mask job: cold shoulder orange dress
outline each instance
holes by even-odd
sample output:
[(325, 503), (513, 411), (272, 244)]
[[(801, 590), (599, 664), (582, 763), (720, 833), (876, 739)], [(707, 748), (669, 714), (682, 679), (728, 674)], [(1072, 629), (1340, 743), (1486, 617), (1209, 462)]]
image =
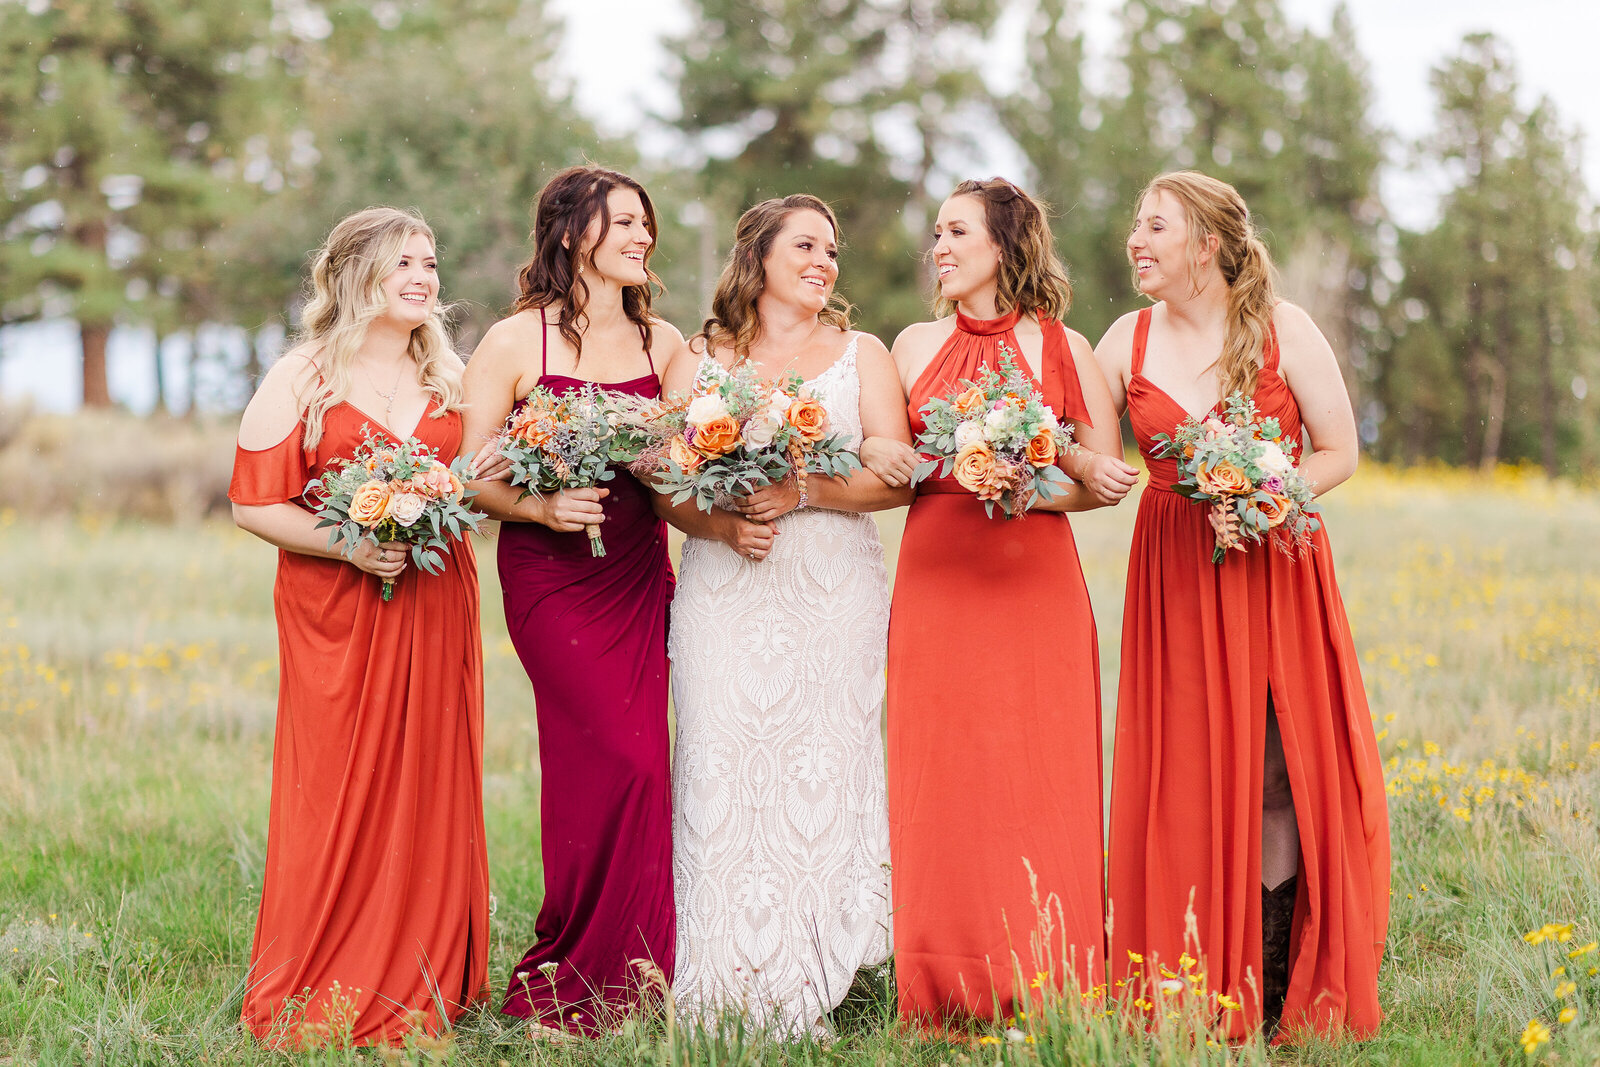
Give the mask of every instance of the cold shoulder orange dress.
[[(1089, 598), (1067, 515), (1040, 511), (1013, 520), (987, 516), (981, 502), (951, 479), (924, 480), (908, 514), (894, 586), (888, 649), (888, 773), (896, 974), (901, 1015), (911, 1022), (935, 1027), (969, 1018), (992, 1020), (1013, 1014), (1041, 971), (1058, 986), (1090, 988), (1104, 980), (1104, 946), (1100, 694), (1097, 640)], [(958, 315), (956, 329), (909, 391), (913, 434), (922, 431), (921, 406), (999, 362), (1001, 341), (1018, 353), (1015, 313), (992, 321)], [(1044, 348), (1035, 376), (1040, 392), (1062, 420), (1089, 421), (1067, 337), (1059, 322), (1043, 318)], [(1040, 904), (1048, 913), (1049, 929), (1040, 944)]]
[[(1327, 530), (1316, 533), (1313, 552), (1296, 559), (1266, 545), (1231, 553), (1221, 566), (1211, 562), (1214, 538), (1204, 507), (1169, 490), (1179, 478), (1174, 459), (1153, 457), (1153, 434), (1172, 432), (1188, 413), (1141, 374), (1152, 309), (1144, 309), (1137, 321), (1128, 394), (1129, 417), (1151, 474), (1137, 513), (1128, 572), (1112, 781), (1109, 869), (1112, 973), (1133, 981), (1197, 949), (1210, 988), (1241, 1001), (1243, 1010), (1223, 1013), (1232, 1035), (1240, 1038), (1261, 1024), (1261, 813), (1266, 714), (1275, 709), (1295, 805), (1301, 848), (1298, 900), (1291, 936), (1290, 976), (1280, 1038), (1308, 1028), (1332, 1036), (1371, 1036), (1380, 1022), (1376, 983), (1388, 923), (1390, 850), (1384, 780), (1354, 644), (1335, 577)], [(1275, 339), (1268, 348), (1254, 399), (1261, 414), (1277, 418), (1287, 438), (1301, 440), (1302, 422), (1295, 398), (1279, 373)], [(1185, 921), (1192, 900), (1199, 946), (1185, 940)]]
[[(249, 1031), (268, 1044), (292, 1047), (346, 1039), (357, 1045), (394, 1042), (415, 1026), (441, 1030), (485, 990), (488, 946), (488, 885), (482, 802), (482, 677), (478, 582), (471, 544), (457, 542), (436, 576), (409, 566), (396, 582), (392, 602), (381, 601), (381, 581), (346, 562), (281, 551), (274, 590), (280, 675), (265, 872), (242, 1018)], [(237, 504), (299, 503), (308, 481), (321, 475), (333, 459), (352, 455), (368, 418), (346, 402), (328, 410), (323, 437), (313, 450), (303, 449), (303, 423), (282, 443), (261, 452), (238, 448), (229, 496)], [(414, 435), (446, 457), (456, 456), (462, 430), (459, 414), (432, 418), (432, 403)]]

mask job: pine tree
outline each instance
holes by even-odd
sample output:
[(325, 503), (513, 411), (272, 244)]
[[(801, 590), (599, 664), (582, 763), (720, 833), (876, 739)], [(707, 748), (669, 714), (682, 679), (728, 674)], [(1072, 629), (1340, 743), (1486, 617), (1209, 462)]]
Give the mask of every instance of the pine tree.
[(225, 129), (235, 91), (270, 55), (231, 65), (264, 35), (273, 6), (269, 0), (148, 0), (137, 5), (108, 5), (86, 0), (55, 0), (47, 4), (0, 4), (0, 181), (8, 194), (0, 207), (0, 268), (7, 282), (0, 321), (13, 322), (42, 317), (69, 317), (78, 321), (82, 343), (82, 401), (89, 406), (110, 404), (105, 361), (107, 339), (114, 324), (124, 317), (140, 317), (152, 294), (188, 275), (197, 233), (213, 229), (224, 215), (238, 146)]

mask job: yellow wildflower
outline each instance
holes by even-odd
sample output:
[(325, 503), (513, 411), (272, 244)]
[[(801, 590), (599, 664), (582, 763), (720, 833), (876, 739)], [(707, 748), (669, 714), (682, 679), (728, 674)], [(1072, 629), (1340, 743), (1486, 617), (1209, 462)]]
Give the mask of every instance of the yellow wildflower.
[(1577, 1013), (1576, 1008), (1569, 1006), (1561, 1011), (1558, 1016), (1558, 1022), (1563, 1025), (1570, 1024), (1576, 1017)]
[(1570, 995), (1576, 991), (1576, 983), (1571, 981), (1566, 981), (1555, 986), (1552, 992), (1557, 999), (1563, 999)]
[(1544, 1024), (1537, 1019), (1531, 1019), (1519, 1039), (1523, 1047), (1526, 1055), (1531, 1056), (1539, 1046), (1550, 1041), (1550, 1031)]

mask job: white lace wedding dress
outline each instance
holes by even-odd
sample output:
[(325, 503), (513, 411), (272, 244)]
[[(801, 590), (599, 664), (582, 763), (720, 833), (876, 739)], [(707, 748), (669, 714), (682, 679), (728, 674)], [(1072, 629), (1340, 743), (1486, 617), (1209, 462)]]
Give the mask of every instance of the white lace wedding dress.
[[(674, 998), (684, 1018), (712, 1024), (736, 1012), (748, 1025), (781, 1036), (826, 1032), (823, 1016), (841, 1002), (858, 968), (881, 963), (889, 956), (889, 861), (884, 760), (880, 724), (890, 600), (876, 523), (866, 515), (808, 508), (780, 517), (772, 551), (764, 561), (749, 561), (720, 542), (691, 538), (686, 544), (668, 632), (678, 730), (673, 771), (673, 851), (678, 930)], [(807, 384), (826, 408), (832, 429), (860, 441), (859, 386), (854, 338), (838, 362)], [(714, 362), (701, 373), (721, 372)]]

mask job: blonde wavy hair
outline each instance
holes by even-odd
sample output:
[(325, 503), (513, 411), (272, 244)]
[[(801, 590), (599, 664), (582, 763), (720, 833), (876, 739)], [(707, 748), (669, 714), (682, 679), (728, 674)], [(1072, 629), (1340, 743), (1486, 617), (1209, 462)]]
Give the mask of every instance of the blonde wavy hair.
[[(1190, 278), (1197, 279), (1201, 271), (1200, 258), (1209, 235), (1217, 236), (1218, 244), (1215, 255), (1218, 269), (1228, 288), (1225, 340), (1216, 367), (1223, 397), (1238, 391), (1249, 397), (1255, 390), (1267, 347), (1273, 335), (1273, 313), (1278, 303), (1274, 264), (1253, 223), (1246, 202), (1232, 185), (1194, 170), (1162, 174), (1147, 184), (1135, 203), (1136, 216), (1148, 196), (1164, 191), (1181, 204), (1189, 229), (1187, 247)], [(1137, 290), (1138, 278), (1136, 267), (1132, 275)]]
[[(964, 180), (946, 197), (971, 196), (984, 205), (984, 227), (1000, 253), (997, 278), (996, 309), (1002, 317), (1018, 307), (1026, 313), (1040, 313), (1061, 322), (1071, 306), (1072, 292), (1069, 276), (1055, 249), (1046, 205), (1004, 178), (996, 177), (985, 180)], [(936, 294), (935, 313), (944, 317), (957, 311), (954, 302)]]
[[(707, 353), (720, 345), (731, 347), (737, 356), (746, 358), (761, 329), (755, 303), (766, 285), (764, 262), (790, 214), (810, 209), (822, 215), (832, 227), (836, 245), (843, 247), (836, 216), (825, 202), (806, 193), (766, 200), (746, 210), (736, 224), (735, 239), (714, 291), (711, 316), (705, 320), (700, 331)], [(818, 316), (820, 321), (846, 331), (851, 328), (851, 306), (835, 290)]]
[[(337, 224), (315, 256), (300, 330), (295, 339), (295, 348), (304, 353), (317, 369), (317, 381), (303, 414), (305, 448), (312, 448), (320, 441), (327, 413), (350, 396), (354, 358), (366, 339), (368, 326), (388, 309), (381, 282), (396, 269), (407, 241), (418, 233), (437, 246), (433, 231), (419, 215), (391, 207), (373, 207), (352, 214)], [(461, 369), (446, 326), (449, 307), (437, 304), (427, 320), (412, 331), (407, 351), (416, 364), (416, 380), (438, 400), (432, 418), (461, 409)]]

